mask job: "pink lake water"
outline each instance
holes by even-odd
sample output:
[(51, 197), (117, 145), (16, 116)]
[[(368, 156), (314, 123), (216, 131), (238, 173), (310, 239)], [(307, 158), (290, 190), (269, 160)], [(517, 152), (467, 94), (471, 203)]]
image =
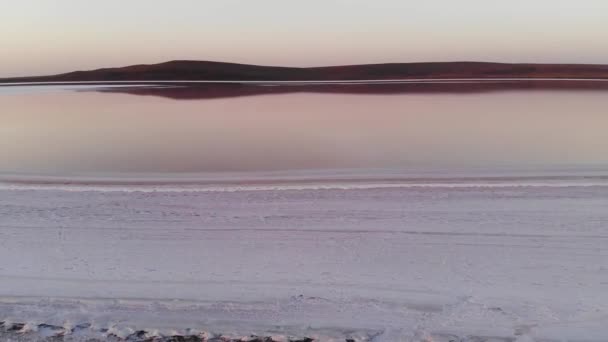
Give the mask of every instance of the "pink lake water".
[(303, 92), (203, 98), (160, 96), (142, 96), (134, 86), (123, 92), (120, 86), (70, 85), (0, 87), (0, 172), (15, 174), (73, 175), (100, 174), (255, 172), (311, 170), (399, 170), (408, 169), (423, 170), (527, 168), (603, 168), (608, 162), (608, 92), (550, 90), (449, 93), (352, 94)]

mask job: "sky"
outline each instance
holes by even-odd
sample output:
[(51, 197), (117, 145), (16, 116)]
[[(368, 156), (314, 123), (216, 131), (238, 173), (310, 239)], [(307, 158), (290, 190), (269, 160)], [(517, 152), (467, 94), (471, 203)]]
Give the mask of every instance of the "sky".
[(186, 0), (164, 1), (140, 0), (0, 0), (0, 77), (45, 74), (182, 59), (224, 61), (267, 65), (312, 66), (368, 63), (460, 60), (510, 62), (590, 63), (608, 64), (608, 0), (602, 0), (495, 0), (307, 0)]

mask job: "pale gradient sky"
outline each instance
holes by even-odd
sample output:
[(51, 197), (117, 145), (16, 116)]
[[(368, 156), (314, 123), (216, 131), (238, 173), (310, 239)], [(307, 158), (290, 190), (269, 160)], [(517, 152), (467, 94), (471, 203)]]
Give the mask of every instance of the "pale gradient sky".
[(313, 0), (299, 1), (277, 0), (186, 0), (164, 1), (138, 0), (0, 0), (0, 77), (64, 72), (80, 69), (158, 62), (175, 59), (213, 60), (272, 65), (305, 66), (389, 62), (473, 60), (516, 62), (560, 62), (608, 64), (608, 0), (602, 0), (495, 0)]

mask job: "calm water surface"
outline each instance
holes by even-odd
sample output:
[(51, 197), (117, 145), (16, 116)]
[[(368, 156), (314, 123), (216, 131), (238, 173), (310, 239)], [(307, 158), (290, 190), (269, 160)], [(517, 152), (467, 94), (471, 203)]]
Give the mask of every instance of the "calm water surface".
[(88, 86), (37, 86), (0, 87), (0, 173), (54, 174), (123, 173), (185, 173), (275, 171), (280, 170), (382, 169), (516, 168), (565, 166), (578, 168), (608, 164), (608, 91), (519, 91), (456, 93), (376, 94), (302, 93), (280, 93), (251, 96), (181, 99), (135, 92), (128, 93)]

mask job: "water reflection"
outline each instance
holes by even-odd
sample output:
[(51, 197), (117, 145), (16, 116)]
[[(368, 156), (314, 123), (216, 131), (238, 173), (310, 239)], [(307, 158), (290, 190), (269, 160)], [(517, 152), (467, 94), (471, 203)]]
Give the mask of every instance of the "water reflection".
[[(608, 117), (605, 113), (608, 103), (608, 93), (589, 91), (528, 91), (492, 92), (409, 92), (405, 95), (386, 95), (387, 89), (373, 89), (368, 97), (335, 90), (313, 93), (287, 87), (267, 87), (271, 93), (257, 96), (235, 97), (231, 94), (243, 94), (243, 90), (230, 87), (204, 88), (104, 87), (86, 91), (65, 90), (60, 85), (44, 90), (13, 91), (0, 96), (0, 147), (0, 172), (56, 173), (119, 172), (206, 172), (286, 170), (299, 169), (441, 167), (543, 165), (561, 164), (578, 165), (608, 163)], [(366, 94), (371, 87), (366, 85), (359, 88)], [(199, 100), (175, 101), (182, 98)]]
[(371, 84), (295, 84), (284, 86), (237, 83), (192, 84), (185, 86), (179, 83), (173, 84), (169, 83), (143, 86), (114, 85), (110, 87), (93, 87), (88, 90), (115, 93), (121, 93), (145, 96), (156, 96), (181, 100), (190, 99), (208, 99), (262, 95), (302, 93), (376, 95), (399, 94), (456, 94), (479, 93), (506, 91), (528, 91), (537, 90), (570, 91), (608, 91), (608, 82), (603, 81), (565, 80), (518, 80), (516, 81), (453, 81)]

